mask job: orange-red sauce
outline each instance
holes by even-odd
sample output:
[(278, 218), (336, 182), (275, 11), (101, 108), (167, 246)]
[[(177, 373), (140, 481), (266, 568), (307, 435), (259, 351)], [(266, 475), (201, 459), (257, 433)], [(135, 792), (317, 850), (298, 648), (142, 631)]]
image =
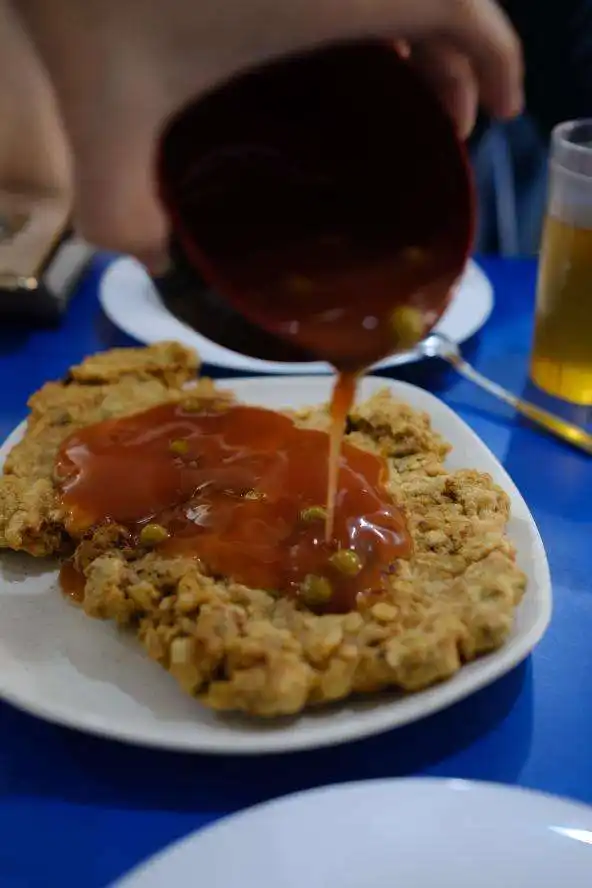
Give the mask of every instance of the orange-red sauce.
[(334, 384), (330, 408), (331, 422), (329, 437), (328, 472), (328, 478), (326, 502), (327, 508), (327, 515), (325, 531), (325, 538), (328, 543), (331, 539), (333, 534), (341, 448), (346, 428), (347, 418), (354, 401), (357, 382), (357, 375), (352, 373), (339, 373)]
[[(68, 438), (61, 447), (56, 466), (68, 515), (67, 527), (75, 536), (98, 524), (111, 520), (128, 528), (133, 541), (137, 542), (146, 523), (155, 523), (167, 529), (170, 536), (156, 547), (162, 553), (200, 558), (214, 575), (226, 576), (252, 587), (297, 597), (306, 575), (328, 578), (334, 594), (321, 609), (342, 613), (355, 607), (363, 597), (383, 592), (385, 576), (399, 557), (409, 554), (410, 542), (403, 514), (386, 489), (387, 469), (384, 459), (347, 444), (342, 445), (335, 488), (333, 525), (329, 540), (325, 539), (325, 521), (304, 519), (303, 509), (327, 505), (329, 436), (322, 431), (298, 428), (289, 418), (260, 408), (237, 406), (221, 411), (185, 412), (181, 406), (166, 404), (137, 415), (107, 421), (81, 429)], [(337, 548), (351, 548), (360, 558), (361, 569), (356, 576), (345, 576), (328, 561)]]
[(65, 596), (75, 604), (81, 604), (84, 599), (84, 587), (85, 583), (83, 575), (77, 570), (72, 560), (68, 560), (63, 562), (60, 568), (60, 583)]

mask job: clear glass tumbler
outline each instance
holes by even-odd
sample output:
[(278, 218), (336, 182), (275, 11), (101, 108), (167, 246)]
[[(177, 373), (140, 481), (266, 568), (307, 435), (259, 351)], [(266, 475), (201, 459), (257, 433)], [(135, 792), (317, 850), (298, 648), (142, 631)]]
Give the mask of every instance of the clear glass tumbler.
[(547, 209), (542, 242), (537, 293), (536, 322), (531, 367), (531, 379), (547, 393), (576, 404), (592, 406), (592, 119), (561, 123), (553, 132), (550, 158)]

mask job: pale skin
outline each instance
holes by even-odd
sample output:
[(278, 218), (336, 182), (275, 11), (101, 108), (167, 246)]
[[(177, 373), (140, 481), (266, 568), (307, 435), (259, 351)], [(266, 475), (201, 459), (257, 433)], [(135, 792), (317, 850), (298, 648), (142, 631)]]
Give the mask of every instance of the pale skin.
[[(184, 104), (245, 67), (292, 51), (338, 39), (374, 36), (396, 40), (433, 82), (463, 136), (473, 127), (478, 101), (494, 116), (510, 117), (522, 110), (522, 64), (519, 40), (494, 0), (221, 0), (51, 0), (0, 0), (0, 67), (6, 66), (6, 47), (10, 47), (13, 76), (6, 78), (0, 69), (0, 108), (4, 112), (0, 139), (0, 173), (53, 188), (72, 188), (76, 223), (84, 237), (99, 246), (134, 254), (155, 271), (166, 263), (166, 220), (156, 198), (153, 167), (155, 146), (165, 121)], [(10, 16), (9, 5), (19, 19)]]
[(57, 105), (49, 81), (38, 56), (24, 29), (8, 4), (0, 1), (0, 133), (0, 187), (5, 190), (62, 191), (70, 187), (70, 161), (67, 144), (58, 114)]

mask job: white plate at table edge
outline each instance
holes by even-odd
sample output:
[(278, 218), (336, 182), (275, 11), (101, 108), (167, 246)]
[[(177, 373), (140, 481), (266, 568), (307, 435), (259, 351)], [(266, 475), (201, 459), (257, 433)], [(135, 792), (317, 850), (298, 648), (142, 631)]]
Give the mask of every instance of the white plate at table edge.
[[(174, 340), (197, 350), (203, 362), (211, 365), (244, 372), (292, 375), (331, 373), (331, 367), (323, 362), (297, 363), (265, 361), (240, 354), (217, 344), (193, 330), (169, 312), (143, 266), (129, 257), (123, 257), (114, 261), (104, 272), (99, 285), (98, 296), (103, 310), (112, 323), (135, 340), (147, 344), (165, 340)], [(458, 344), (467, 340), (485, 324), (493, 308), (493, 288), (487, 276), (475, 262), (470, 260), (457, 286), (456, 293), (436, 329)], [(423, 356), (418, 351), (411, 351), (384, 359), (372, 369), (380, 370), (420, 360)]]
[[(370, 700), (347, 701), (329, 709), (319, 709), (293, 720), (267, 723), (215, 715), (181, 692), (172, 678), (144, 655), (137, 640), (107, 624), (92, 620), (64, 602), (58, 590), (55, 572), (38, 574), (34, 560), (24, 555), (0, 558), (0, 696), (19, 707), (43, 718), (88, 732), (146, 746), (189, 751), (228, 754), (252, 754), (300, 750), (356, 740), (409, 723), (452, 705), (507, 673), (528, 655), (545, 631), (551, 615), (551, 588), (548, 564), (543, 544), (527, 505), (506, 472), (479, 437), (457, 415), (434, 395), (406, 383), (368, 376), (360, 382), (360, 399), (387, 385), (396, 397), (429, 414), (435, 427), (454, 447), (447, 464), (454, 468), (473, 468), (489, 473), (510, 496), (513, 511), (508, 531), (518, 550), (518, 562), (528, 577), (528, 590), (517, 612), (513, 632), (503, 648), (467, 665), (449, 680), (417, 694), (394, 698), (387, 695)], [(306, 377), (257, 377), (229, 381), (224, 387), (234, 390), (242, 401), (275, 408), (321, 403), (328, 398), (332, 380), (326, 376)], [(0, 448), (0, 463), (22, 434), (22, 424)]]
[(339, 784), (306, 790), (263, 803), (221, 819), (170, 845), (117, 881), (112, 888), (191, 888), (199, 883), (224, 888), (241, 888), (245, 885), (273, 888), (325, 888), (328, 884), (382, 888), (399, 884), (405, 888), (429, 888), (437, 884), (443, 888), (499, 888), (500, 884), (524, 888), (555, 888), (568, 873), (572, 888), (588, 888), (591, 862), (592, 809), (580, 803), (523, 788), (491, 783), (441, 778), (392, 778)]

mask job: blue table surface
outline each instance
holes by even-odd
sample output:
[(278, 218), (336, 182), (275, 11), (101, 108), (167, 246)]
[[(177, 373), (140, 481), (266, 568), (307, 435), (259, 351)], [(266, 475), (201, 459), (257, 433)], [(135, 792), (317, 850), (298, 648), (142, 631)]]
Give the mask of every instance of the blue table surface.
[[(0, 703), (0, 886), (53, 886), (102, 887), (168, 843), (224, 815), (270, 797), (321, 784), (365, 778), (419, 774), (481, 779), (532, 787), (592, 803), (592, 469), (590, 458), (543, 434), (435, 361), (400, 369), (396, 375), (434, 390), (474, 428), (505, 466), (528, 501), (546, 545), (553, 577), (554, 609), (551, 627), (533, 655), (511, 674), (459, 704), (420, 723), (361, 742), (320, 751), (257, 759), (215, 758), (143, 750), (93, 738), (39, 721)], [(27, 396), (47, 380), (60, 377), (83, 356), (109, 346), (130, 343), (101, 315), (96, 288), (109, 257), (96, 258), (58, 330), (36, 331), (0, 330), (0, 436), (6, 435), (25, 416)], [(482, 260), (496, 290), (496, 305), (488, 325), (466, 348), (467, 355), (483, 373), (517, 392), (537, 396), (527, 383), (536, 268), (534, 260)], [(566, 414), (588, 425), (591, 411), (573, 408)]]

